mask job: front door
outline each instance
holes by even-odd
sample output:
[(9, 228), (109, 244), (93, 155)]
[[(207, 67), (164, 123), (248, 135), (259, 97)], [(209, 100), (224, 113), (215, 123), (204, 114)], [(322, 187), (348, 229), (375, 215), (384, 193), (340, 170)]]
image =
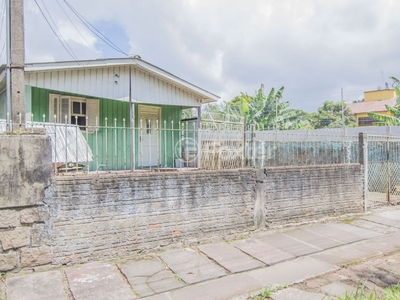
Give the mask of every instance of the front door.
[(160, 162), (160, 142), (159, 138), (160, 138), (161, 111), (160, 107), (140, 105), (138, 107), (138, 117), (139, 139), (139, 167), (151, 167), (158, 166)]

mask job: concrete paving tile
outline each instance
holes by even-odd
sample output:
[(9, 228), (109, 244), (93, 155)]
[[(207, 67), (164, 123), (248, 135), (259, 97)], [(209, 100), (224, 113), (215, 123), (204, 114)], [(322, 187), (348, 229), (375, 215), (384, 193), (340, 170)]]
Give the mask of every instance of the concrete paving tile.
[(233, 273), (241, 272), (258, 268), (264, 265), (260, 262), (254, 259), (233, 246), (223, 242), (219, 243), (199, 246), (199, 250), (215, 261), (226, 269)]
[(37, 273), (18, 277), (7, 278), (6, 283), (7, 300), (67, 300), (68, 298), (64, 290), (61, 273), (57, 271), (53, 271), (49, 272)]
[(289, 253), (296, 256), (301, 256), (306, 255), (317, 252), (323, 250), (317, 247), (295, 239), (289, 236), (282, 233), (275, 233), (271, 234), (266, 234), (262, 235), (260, 234), (255, 237), (275, 247), (280, 249), (285, 252)]
[(262, 287), (259, 283), (245, 273), (226, 276), (222, 278), (190, 286), (177, 290), (169, 292), (170, 300), (214, 300), (229, 299), (235, 296), (252, 292)]
[(325, 298), (326, 298), (326, 296), (322, 294), (313, 293), (293, 288), (286, 288), (288, 289), (281, 290), (273, 294), (272, 296), (274, 300), (306, 300), (304, 299), (311, 300), (321, 300)]
[(363, 219), (369, 221), (380, 224), (392, 227), (399, 228), (400, 228), (400, 220), (386, 218), (382, 216), (376, 215), (369, 215), (371, 216), (367, 216), (363, 217)]
[(347, 293), (346, 292), (350, 294), (354, 292), (357, 288), (358, 287), (355, 287), (338, 282), (334, 282), (334, 283), (329, 284), (321, 287), (321, 290), (328, 295), (334, 297), (338, 297), (343, 296)]
[(400, 249), (400, 233), (396, 233), (398, 234), (392, 234), (369, 240), (368, 240), (363, 243), (366, 248), (377, 251), (381, 252), (384, 254), (396, 251)]
[(248, 275), (252, 277), (262, 285), (260, 286), (265, 286), (277, 284), (278, 285), (283, 285), (295, 283), (303, 281), (308, 278), (323, 274), (327, 272), (332, 271), (337, 269), (336, 267), (328, 263), (309, 257), (302, 257), (294, 260), (289, 261), (265, 268), (251, 271), (247, 272)]
[(328, 223), (330, 224), (325, 224), (329, 227), (338, 229), (359, 236), (364, 239), (368, 239), (380, 236), (384, 235), (383, 234), (372, 230), (369, 230), (355, 226), (349, 224), (341, 223)]
[(400, 229), (397, 228), (384, 225), (369, 221), (363, 219), (357, 220), (356, 220), (350, 223), (353, 225), (373, 231), (378, 232), (383, 234), (387, 234), (396, 233), (400, 231)]
[(159, 256), (175, 274), (181, 278), (185, 282), (189, 284), (220, 277), (226, 275), (226, 273), (224, 269), (210, 261), (210, 260), (191, 249), (179, 249), (161, 253)]
[(156, 260), (141, 260), (139, 261), (134, 261), (118, 263), (118, 267), (125, 276), (135, 292), (136, 292), (142, 297), (147, 296), (181, 287), (185, 285), (183, 282), (178, 280), (175, 275), (164, 266), (164, 264)]
[(98, 263), (89, 263), (76, 268), (69, 268), (65, 270), (72, 294), (75, 300), (107, 300), (111, 299), (128, 300), (135, 299), (136, 297), (128, 284), (124, 280), (116, 266), (110, 264)]
[(358, 260), (361, 260), (375, 256), (380, 255), (380, 252), (364, 246), (364, 243), (360, 243), (356, 244), (352, 244), (343, 246), (337, 248), (329, 249), (319, 253), (313, 254), (311, 257), (324, 261), (331, 264), (341, 266), (345, 264), (352, 263)]
[(342, 243), (336, 240), (308, 231), (302, 228), (298, 228), (286, 231), (285, 230), (285, 234), (309, 244), (313, 245), (321, 249), (327, 249), (331, 248), (336, 247), (342, 244)]
[(397, 284), (399, 281), (399, 279), (395, 277), (397, 276), (393, 276), (385, 270), (379, 269), (367, 264), (361, 264), (359, 265), (351, 266), (351, 271), (355, 273), (360, 279), (361, 282), (368, 281), (372, 282), (375, 284), (383, 288), (387, 287), (388, 286)]
[(314, 224), (316, 225), (311, 225), (304, 228), (304, 229), (328, 238), (330, 238), (340, 242), (341, 244), (345, 244), (352, 243), (362, 240), (363, 238), (357, 235), (335, 228), (331, 226), (327, 226), (326, 224)]
[(262, 241), (257, 239), (249, 238), (251, 239), (239, 240), (231, 243), (236, 247), (268, 265), (271, 265), (294, 258), (295, 256), (291, 254), (285, 252)]
[(383, 211), (375, 211), (371, 214), (373, 215), (376, 215), (389, 219), (400, 221), (400, 209), (397, 207), (390, 207), (389, 211), (388, 208), (384, 208)]
[(392, 263), (384, 263), (379, 265), (379, 268), (381, 268), (394, 274), (398, 276), (400, 275), (400, 263), (396, 263), (390, 262)]
[(142, 298), (140, 299), (151, 300), (171, 300), (172, 298), (170, 297), (168, 291), (167, 293), (159, 294), (147, 297)]

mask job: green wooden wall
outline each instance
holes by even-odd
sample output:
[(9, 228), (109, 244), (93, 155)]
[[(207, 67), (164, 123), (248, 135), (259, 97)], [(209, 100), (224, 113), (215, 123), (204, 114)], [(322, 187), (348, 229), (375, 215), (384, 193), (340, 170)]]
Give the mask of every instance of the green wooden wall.
[[(100, 112), (99, 123), (100, 129), (94, 133), (89, 133), (83, 132), (93, 153), (94, 158), (90, 165), (90, 171), (96, 170), (97, 166), (100, 165), (99, 170), (117, 170), (115, 169), (124, 170), (125, 166), (129, 171), (131, 164), (131, 153), (130, 148), (132, 132), (130, 129), (130, 114), (129, 103), (110, 99), (90, 97), (84, 95), (67, 93), (53, 90), (31, 87), (31, 111), (34, 121), (42, 122), (45, 114), (45, 121), (49, 123), (49, 94), (53, 93), (61, 95), (74, 96), (86, 98), (94, 98), (100, 100)], [(163, 167), (172, 167), (174, 160), (174, 149), (180, 138), (179, 129), (179, 125), (182, 115), (182, 107), (178, 106), (158, 105), (153, 105), (161, 107), (160, 142), (160, 162)], [(138, 140), (140, 133), (138, 115), (138, 103), (135, 103), (135, 154), (135, 165), (137, 169), (140, 163), (139, 146)], [(174, 124), (174, 132), (172, 135), (171, 120)], [(164, 120), (166, 125), (166, 131), (164, 131)], [(118, 120), (115, 127), (114, 119)], [(125, 117), (125, 128), (123, 121)], [(107, 118), (107, 125), (105, 118)]]

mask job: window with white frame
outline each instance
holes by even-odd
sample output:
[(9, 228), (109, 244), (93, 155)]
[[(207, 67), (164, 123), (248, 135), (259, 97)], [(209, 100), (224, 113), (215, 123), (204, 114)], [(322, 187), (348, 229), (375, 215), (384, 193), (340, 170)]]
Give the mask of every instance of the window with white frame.
[(95, 132), (96, 120), (99, 116), (99, 100), (72, 96), (66, 96), (54, 94), (50, 94), (49, 101), (50, 122), (79, 125), (82, 131), (88, 129), (88, 132)]

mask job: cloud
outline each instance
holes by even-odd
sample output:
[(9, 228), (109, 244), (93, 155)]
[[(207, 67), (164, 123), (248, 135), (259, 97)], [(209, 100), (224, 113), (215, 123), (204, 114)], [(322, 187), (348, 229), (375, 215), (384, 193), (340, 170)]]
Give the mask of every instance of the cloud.
[[(253, 93), (263, 82), (267, 88), (285, 86), (284, 98), (292, 103), (294, 107), (314, 111), (326, 100), (340, 101), (340, 88), (344, 89), (345, 98), (349, 101), (362, 97), (364, 91), (374, 89), (384, 81), (390, 76), (397, 76), (400, 63), (398, 30), (400, 21), (396, 13), (400, 8), (400, 2), (391, 0), (356, 0), (352, 1), (338, 0), (279, 0), (171, 0), (167, 1), (157, 0), (106, 0), (90, 1), (68, 0), (88, 21), (94, 24), (122, 49), (130, 54), (139, 54), (144, 59), (172, 73), (221, 96), (226, 102), (241, 92)], [(79, 58), (96, 58), (97, 52), (106, 57), (122, 55), (110, 49), (80, 23), (67, 8), (62, 0), (43, 0), (61, 32)], [(53, 60), (71, 60), (43, 19), (33, 0), (25, 0), (26, 22), (26, 56), (28, 61)], [(95, 52), (86, 43), (63, 12), (63, 7)]]

